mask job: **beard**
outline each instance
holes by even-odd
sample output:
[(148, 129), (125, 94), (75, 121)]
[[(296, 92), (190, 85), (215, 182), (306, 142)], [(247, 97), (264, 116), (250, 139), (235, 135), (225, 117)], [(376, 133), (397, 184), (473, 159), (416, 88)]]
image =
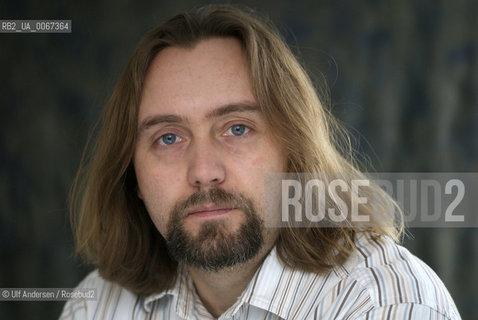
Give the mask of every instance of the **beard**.
[[(168, 225), (166, 241), (169, 252), (177, 261), (186, 265), (213, 272), (248, 261), (256, 256), (264, 244), (263, 232), (264, 228), (263, 221), (259, 218), (251, 200), (241, 195), (227, 192), (218, 188), (195, 193), (185, 200), (177, 203), (170, 213), (171, 220)], [(242, 211), (245, 215), (245, 220), (236, 232), (228, 231), (224, 221), (209, 221), (202, 223), (197, 234), (193, 237), (184, 227), (183, 219), (187, 214), (187, 209), (197, 205), (212, 204), (230, 207)]]

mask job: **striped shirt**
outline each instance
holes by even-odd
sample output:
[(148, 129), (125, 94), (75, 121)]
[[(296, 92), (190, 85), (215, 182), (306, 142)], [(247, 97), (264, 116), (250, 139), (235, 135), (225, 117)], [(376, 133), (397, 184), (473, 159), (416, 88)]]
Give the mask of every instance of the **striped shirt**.
[[(413, 255), (408, 250), (385, 237), (374, 239), (366, 234), (361, 234), (356, 242), (356, 249), (343, 265), (325, 274), (311, 273), (285, 267), (278, 258), (274, 247), (256, 272), (248, 286), (235, 303), (218, 319), (402, 319), (461, 319), (452, 298), (439, 278), (426, 264)], [(71, 300), (66, 303), (60, 319), (214, 319), (206, 309), (197, 295), (192, 280), (184, 269), (179, 275), (174, 287), (168, 291), (146, 297), (138, 296), (114, 283), (103, 280), (95, 270), (80, 284), (80, 288), (97, 288), (97, 300)]]

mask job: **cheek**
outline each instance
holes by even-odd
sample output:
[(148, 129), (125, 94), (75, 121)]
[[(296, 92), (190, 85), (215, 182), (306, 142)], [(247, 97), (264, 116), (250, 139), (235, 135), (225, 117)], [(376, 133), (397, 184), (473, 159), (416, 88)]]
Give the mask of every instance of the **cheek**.
[(285, 157), (275, 149), (271, 149), (261, 148), (263, 152), (257, 153), (246, 161), (243, 161), (239, 167), (239, 165), (234, 167), (235, 174), (233, 175), (237, 176), (237, 181), (242, 181), (241, 186), (243, 190), (247, 190), (247, 194), (253, 197), (257, 205), (263, 206), (265, 193), (265, 186), (267, 174), (272, 173), (281, 173), (285, 171)]
[(261, 153), (256, 154), (252, 161), (252, 166), (258, 173), (262, 173), (262, 176), (267, 173), (280, 173), (286, 171), (286, 159), (285, 152), (283, 152), (274, 146), (268, 144), (258, 149)]
[(254, 192), (261, 199), (258, 199), (261, 204), (264, 202), (265, 192), (268, 192), (268, 187), (265, 186), (268, 174), (274, 174), (286, 172), (286, 155), (273, 145), (267, 145), (261, 149), (263, 152), (257, 155), (252, 161), (248, 173), (250, 185), (254, 187)]
[(174, 195), (173, 191), (179, 188), (175, 188), (176, 180), (171, 177), (168, 177), (158, 173), (151, 169), (147, 170), (142, 167), (136, 170), (136, 174), (138, 185), (138, 194), (143, 202), (153, 222), (160, 233), (164, 236), (166, 231), (169, 219), (169, 213), (174, 204), (175, 195)]
[(144, 179), (141, 183), (138, 181), (140, 192), (142, 197), (141, 198), (153, 222), (160, 233), (164, 235), (165, 227), (168, 223), (166, 203), (164, 191), (160, 190), (158, 184), (154, 183), (151, 181), (144, 181)]

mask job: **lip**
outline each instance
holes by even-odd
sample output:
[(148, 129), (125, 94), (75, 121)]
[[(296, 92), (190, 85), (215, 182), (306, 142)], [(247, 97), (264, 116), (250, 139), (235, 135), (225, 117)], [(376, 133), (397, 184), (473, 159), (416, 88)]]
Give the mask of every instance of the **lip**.
[(194, 208), (187, 213), (186, 218), (191, 217), (209, 217), (218, 216), (226, 214), (234, 209), (233, 207), (227, 207), (221, 206), (210, 205), (206, 206), (203, 206)]

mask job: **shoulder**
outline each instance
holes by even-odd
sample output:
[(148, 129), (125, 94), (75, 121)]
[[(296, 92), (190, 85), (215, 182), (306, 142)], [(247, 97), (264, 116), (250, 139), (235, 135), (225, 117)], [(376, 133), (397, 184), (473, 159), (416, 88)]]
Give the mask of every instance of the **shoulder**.
[(347, 278), (350, 282), (355, 282), (362, 292), (368, 296), (371, 305), (367, 307), (367, 315), (377, 314), (379, 318), (383, 315), (393, 311), (393, 314), (421, 315), (428, 316), (433, 319), (459, 319), (460, 317), (453, 301), (444, 284), (430, 267), (403, 247), (397, 244), (389, 238), (381, 236), (374, 237), (368, 234), (362, 234), (356, 242), (356, 264), (348, 272)]
[(114, 317), (115, 314), (130, 314), (136, 310), (142, 307), (141, 298), (128, 290), (112, 282), (108, 281), (101, 277), (98, 270), (94, 270), (83, 279), (75, 289), (84, 292), (92, 292), (94, 296), (86, 298), (82, 297), (68, 300), (63, 309), (60, 319), (101, 319)]

